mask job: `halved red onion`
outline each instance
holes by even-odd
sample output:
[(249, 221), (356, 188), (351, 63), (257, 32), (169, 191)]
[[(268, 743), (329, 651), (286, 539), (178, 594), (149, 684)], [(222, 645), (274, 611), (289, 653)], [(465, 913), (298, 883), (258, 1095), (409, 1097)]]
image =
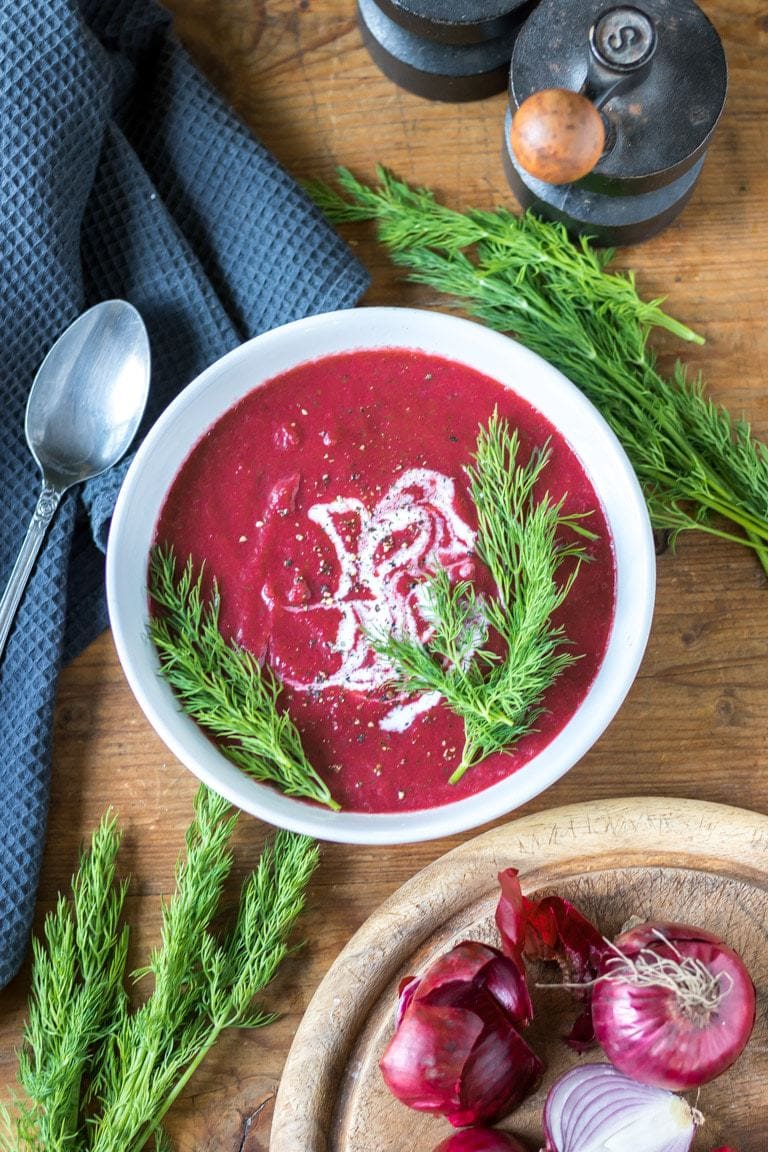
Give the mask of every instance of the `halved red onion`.
[(467, 1128), (450, 1136), (435, 1148), (433, 1152), (526, 1152), (525, 1148), (516, 1138), (499, 1130), (479, 1128)]
[(710, 1081), (730, 1066), (744, 1049), (753, 1028), (756, 1005), (755, 989), (741, 958), (718, 937), (697, 927), (663, 922), (646, 922), (617, 937), (614, 949), (606, 955), (592, 995), (592, 1014), (596, 1037), (614, 1066), (641, 1082), (673, 1090), (688, 1090)]
[(543, 1119), (547, 1152), (688, 1152), (701, 1117), (684, 1099), (665, 1090), (642, 1084), (625, 1075), (609, 1064), (585, 1064), (569, 1071), (552, 1086), (545, 1103)]
[(415, 1109), (444, 1115), (456, 1127), (499, 1119), (519, 1104), (537, 1085), (544, 1066), (516, 1029), (530, 1019), (531, 1007), (524, 976), (516, 962), (495, 949), (477, 942), (464, 941), (436, 960), (421, 979), (403, 981), (394, 1035), (379, 1064), (388, 1089), (402, 1102)]

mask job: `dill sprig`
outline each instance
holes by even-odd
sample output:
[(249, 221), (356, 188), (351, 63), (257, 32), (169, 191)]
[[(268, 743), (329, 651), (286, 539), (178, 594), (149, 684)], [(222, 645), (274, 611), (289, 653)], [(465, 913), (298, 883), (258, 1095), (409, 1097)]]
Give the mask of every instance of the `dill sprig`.
[(692, 378), (679, 361), (668, 378), (660, 373), (647, 339), (654, 326), (685, 340), (700, 343), (702, 338), (661, 310), (662, 300), (643, 301), (638, 295), (632, 273), (607, 273), (613, 252), (594, 250), (585, 238), (573, 242), (562, 225), (543, 221), (530, 213), (518, 216), (506, 210), (457, 212), (439, 203), (430, 190), (408, 186), (380, 167), (376, 188), (360, 183), (346, 169), (339, 169), (340, 192), (318, 181), (308, 184), (310, 196), (334, 223), (376, 220), (380, 239), (389, 248), (394, 262), (410, 269), (410, 278), (460, 299), (469, 313), (495, 329), (510, 332), (561, 370), (596, 404), (624, 446), (643, 486), (654, 527), (668, 531), (673, 541), (683, 530), (696, 529), (753, 547), (768, 573), (768, 447), (753, 437), (747, 420), (736, 419), (706, 396), (700, 376)]
[(29, 1009), (17, 1075), (28, 1099), (18, 1107), (16, 1121), (19, 1147), (54, 1150), (78, 1146), (78, 1134), (83, 1122), (83, 1106), (88, 1097), (92, 1055), (101, 1050), (125, 1011), (124, 981), (129, 931), (121, 922), (127, 884), (116, 881), (116, 860), (121, 838), (114, 816), (107, 812), (93, 836), (90, 852), (84, 853), (73, 881), (71, 901), (60, 896), (54, 910), (44, 919), (43, 940), (34, 940)]
[(256, 1003), (287, 953), (289, 934), (304, 904), (306, 887), (317, 862), (317, 845), (307, 837), (279, 830), (242, 889), (236, 921), (222, 934), (213, 930), (231, 863), (230, 841), (236, 820), (224, 799), (201, 785), (195, 800), (195, 817), (186, 836), (186, 850), (177, 864), (175, 893), (163, 909), (162, 937), (146, 968), (133, 976), (152, 976), (153, 988), (145, 1003), (132, 1011), (123, 981), (129, 929), (120, 923), (126, 887), (114, 879), (120, 835), (110, 814), (100, 823), (74, 877), (72, 900), (61, 898), (44, 923), (44, 942), (35, 942), (29, 1013), (18, 1076), (28, 1099), (16, 1104), (14, 1119), (3, 1109), (7, 1132), (0, 1145), (10, 1152), (72, 1152), (139, 1152), (154, 1135), (157, 1148), (168, 1147), (161, 1127), (164, 1116), (225, 1027), (261, 1027), (275, 1018)]
[[(408, 692), (439, 692), (449, 707), (463, 719), (465, 741), (460, 763), (449, 780), (455, 784), (472, 765), (513, 743), (532, 730), (542, 711), (542, 696), (577, 656), (566, 650), (567, 640), (563, 627), (552, 623), (552, 615), (567, 598), (585, 553), (582, 545), (564, 537), (563, 528), (593, 540), (595, 536), (580, 523), (581, 517), (563, 514), (563, 505), (535, 492), (551, 455), (547, 445), (533, 451), (525, 464), (518, 463), (519, 435), (495, 413), (478, 435), (474, 466), (468, 469), (470, 494), (477, 510), (478, 522), (475, 550), (496, 584), (498, 597), (480, 598), (468, 580), (452, 584), (448, 573), (440, 568), (425, 586), (425, 616), (435, 630), (423, 645), (399, 636), (372, 637), (372, 644), (396, 667), (399, 688)], [(503, 654), (485, 646), (491, 630), (503, 641)], [(565, 580), (557, 579), (562, 563), (569, 558), (576, 562)]]
[(203, 570), (195, 577), (191, 557), (177, 578), (176, 559), (171, 548), (155, 547), (150, 558), (149, 593), (160, 612), (151, 617), (149, 631), (160, 658), (162, 675), (179, 695), (185, 711), (220, 741), (221, 753), (257, 779), (272, 782), (287, 795), (308, 798), (335, 810), (339, 809), (328, 787), (305, 756), (298, 730), (288, 713), (277, 708), (281, 683), (267, 664), (262, 668), (246, 649), (227, 643), (219, 629), (220, 597), (216, 581), (207, 600), (202, 592)]

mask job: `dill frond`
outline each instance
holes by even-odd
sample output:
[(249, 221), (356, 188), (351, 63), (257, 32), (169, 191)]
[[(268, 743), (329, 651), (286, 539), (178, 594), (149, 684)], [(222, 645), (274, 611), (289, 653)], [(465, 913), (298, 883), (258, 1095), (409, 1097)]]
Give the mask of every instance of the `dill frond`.
[(28, 1100), (17, 1108), (18, 1137), (22, 1146), (47, 1148), (49, 1152), (76, 1147), (88, 1094), (90, 1062), (111, 1034), (125, 1007), (124, 979), (129, 930), (120, 923), (127, 886), (115, 880), (116, 860), (121, 837), (113, 814), (107, 813), (94, 833), (90, 850), (82, 856), (74, 882), (71, 902), (61, 897), (44, 922), (43, 939), (33, 941), (33, 963), (28, 1015), (17, 1075)]
[(262, 1027), (274, 1019), (272, 1014), (254, 1009), (253, 1000), (270, 982), (287, 951), (287, 936), (304, 903), (304, 890), (317, 861), (317, 848), (310, 839), (280, 830), (265, 851), (241, 894), (237, 920), (228, 937), (219, 942), (211, 927), (232, 862), (228, 844), (236, 821), (224, 800), (203, 787), (196, 800), (196, 818), (187, 835), (186, 853), (177, 866), (176, 893), (163, 910), (162, 941), (138, 976), (152, 975), (155, 987), (147, 1002), (125, 1020), (123, 1028), (115, 1037), (111, 1074), (101, 1082), (99, 1122), (92, 1143), (93, 1152), (138, 1152), (157, 1129), (163, 1117), (224, 1029), (232, 1027)]
[(509, 333), (563, 371), (600, 410), (625, 448), (643, 487), (654, 526), (677, 534), (694, 529), (751, 546), (768, 573), (768, 448), (753, 437), (748, 423), (706, 397), (700, 379), (689, 381), (684, 364), (678, 363), (669, 377), (660, 374), (647, 338), (658, 327), (685, 341), (701, 343), (703, 339), (662, 310), (662, 300), (643, 301), (637, 292), (633, 274), (605, 271), (614, 253), (594, 250), (586, 239), (571, 241), (563, 225), (540, 220), (530, 212), (519, 216), (505, 210), (456, 212), (440, 204), (430, 190), (414, 189), (379, 167), (377, 186), (366, 186), (344, 169), (338, 170), (339, 191), (317, 182), (307, 189), (332, 222), (373, 220), (394, 262), (408, 269), (410, 278), (461, 300), (467, 312), (492, 328)]
[(149, 631), (159, 655), (162, 674), (179, 696), (185, 711), (220, 741), (221, 753), (257, 779), (273, 783), (287, 795), (308, 798), (335, 810), (339, 809), (328, 788), (304, 754), (298, 729), (288, 714), (277, 707), (281, 684), (268, 665), (262, 669), (247, 650), (227, 643), (219, 629), (220, 598), (215, 581), (210, 599), (204, 600), (202, 589), (203, 569), (195, 577), (191, 557), (178, 575), (174, 551), (164, 547), (155, 547), (150, 558), (149, 593), (161, 613), (151, 617)]
[[(448, 706), (463, 719), (465, 742), (460, 764), (449, 779), (455, 784), (471, 766), (512, 744), (532, 730), (541, 712), (544, 693), (577, 657), (567, 650), (567, 638), (562, 628), (552, 623), (552, 615), (567, 597), (585, 553), (582, 544), (564, 541), (563, 527), (584, 538), (595, 538), (577, 517), (562, 514), (562, 505), (534, 492), (550, 457), (547, 445), (533, 452), (526, 464), (518, 464), (519, 438), (495, 412), (486, 427), (479, 431), (474, 466), (468, 469), (471, 495), (479, 517), (475, 549), (495, 583), (499, 596), (482, 602), (466, 580), (452, 585), (448, 573), (440, 568), (426, 584), (425, 615), (435, 631), (423, 645), (399, 636), (372, 636), (372, 644), (397, 669), (399, 689), (409, 692), (438, 691)], [(484, 646), (491, 628), (503, 643), (502, 655)], [(576, 563), (567, 579), (558, 579), (562, 563), (570, 557)]]
[(195, 800), (195, 815), (186, 837), (186, 847), (177, 864), (175, 893), (163, 908), (161, 942), (136, 978), (152, 977), (152, 990), (142, 1006), (132, 1008), (124, 985), (128, 930), (121, 922), (126, 886), (114, 878), (120, 835), (110, 813), (97, 829), (75, 875), (71, 900), (62, 897), (45, 920), (43, 941), (35, 941), (28, 1020), (19, 1061), (19, 1080), (26, 1098), (15, 1102), (13, 1113), (0, 1107), (0, 1148), (22, 1152), (141, 1152), (152, 1138), (157, 1152), (170, 1148), (162, 1127), (164, 1116), (225, 1028), (255, 1028), (270, 1023), (275, 1017), (256, 1003), (287, 953), (290, 933), (304, 905), (306, 887), (319, 857), (316, 843), (306, 837), (279, 830), (244, 886), (234, 924), (220, 935), (214, 928), (231, 862), (230, 840), (237, 818), (223, 799), (201, 785)]

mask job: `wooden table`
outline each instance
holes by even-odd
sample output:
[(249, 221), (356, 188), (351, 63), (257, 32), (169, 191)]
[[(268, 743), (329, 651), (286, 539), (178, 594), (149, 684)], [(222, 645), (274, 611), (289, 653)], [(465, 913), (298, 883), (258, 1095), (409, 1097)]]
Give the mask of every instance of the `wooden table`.
[[(369, 178), (380, 161), (408, 180), (432, 186), (456, 208), (512, 203), (501, 167), (500, 145), (505, 96), (463, 106), (427, 102), (398, 89), (378, 72), (360, 43), (352, 0), (172, 0), (179, 34), (200, 64), (293, 175), (328, 177), (340, 163)], [(768, 693), (766, 686), (768, 590), (764, 574), (747, 550), (692, 534), (659, 558), (657, 611), (646, 657), (628, 700), (597, 746), (561, 781), (524, 808), (527, 813), (574, 801), (644, 794), (691, 797), (733, 803), (768, 814)], [(665, 365), (678, 353), (703, 373), (713, 397), (750, 416), (756, 433), (768, 440), (768, 329), (768, 245), (765, 119), (768, 115), (768, 13), (761, 0), (705, 0), (703, 6), (723, 37), (730, 67), (730, 97), (692, 201), (676, 224), (645, 245), (621, 251), (617, 264), (635, 268), (645, 296), (668, 295), (668, 308), (708, 338), (703, 349), (662, 347)], [(107, 805), (115, 806), (125, 829), (124, 868), (134, 876), (129, 901), (136, 964), (157, 936), (159, 897), (171, 891), (173, 867), (190, 815), (196, 781), (165, 749), (149, 728), (123, 679), (109, 635), (104, 635), (62, 674), (58, 699), (49, 836), (40, 892), (38, 919), (67, 885), (81, 844)], [(196, 1150), (254, 1152), (268, 1148), (270, 1104), (295, 1027), (316, 985), (350, 935), (391, 891), (462, 838), (374, 850), (326, 845), (303, 926), (307, 947), (286, 965), (269, 1001), (285, 1013), (280, 1023), (258, 1033), (228, 1035), (203, 1065), (171, 1115), (169, 1127), (177, 1152)], [(347, 233), (374, 278), (365, 303), (447, 308), (434, 291), (403, 283), (366, 227)], [(0, 1095), (6, 1099), (14, 1078), (29, 974), (25, 968), (0, 1001)], [(268, 828), (246, 817), (237, 832), (239, 876), (255, 861)]]

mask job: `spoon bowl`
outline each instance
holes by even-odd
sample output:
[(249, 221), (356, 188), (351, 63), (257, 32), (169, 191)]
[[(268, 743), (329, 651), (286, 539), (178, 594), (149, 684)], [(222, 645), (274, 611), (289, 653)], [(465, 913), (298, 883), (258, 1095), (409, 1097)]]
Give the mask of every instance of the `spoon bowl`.
[(134, 437), (145, 408), (149, 384), (150, 355), (148, 337), (140, 313), (125, 300), (109, 300), (92, 307), (72, 323), (52, 347), (35, 376), (27, 404), (25, 430), (28, 446), (42, 473), (42, 488), (32, 520), (0, 603), (0, 657), (46, 531), (64, 493), (75, 484), (91, 478), (113, 466), (124, 455)]

